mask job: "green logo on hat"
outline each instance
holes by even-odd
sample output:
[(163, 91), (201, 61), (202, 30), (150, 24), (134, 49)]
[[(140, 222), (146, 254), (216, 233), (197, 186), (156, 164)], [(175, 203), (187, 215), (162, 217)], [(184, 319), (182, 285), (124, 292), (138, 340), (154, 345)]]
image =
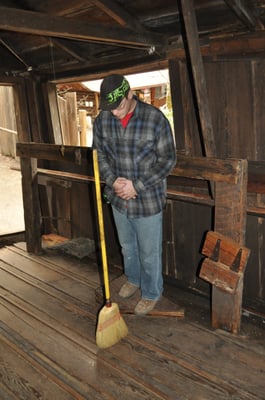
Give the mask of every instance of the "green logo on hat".
[(111, 92), (106, 95), (106, 99), (108, 103), (109, 104), (111, 105), (112, 104), (119, 100), (120, 97), (124, 98), (127, 92), (130, 88), (128, 81), (124, 78), (120, 86), (116, 88)]

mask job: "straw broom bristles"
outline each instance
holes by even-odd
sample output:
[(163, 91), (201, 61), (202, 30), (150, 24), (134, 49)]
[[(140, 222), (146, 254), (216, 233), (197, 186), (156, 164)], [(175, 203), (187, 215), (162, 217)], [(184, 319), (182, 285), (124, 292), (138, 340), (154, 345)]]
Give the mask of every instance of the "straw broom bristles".
[(95, 179), (95, 183), (97, 203), (98, 218), (100, 238), (102, 260), (106, 302), (105, 306), (100, 311), (98, 317), (98, 321), (96, 333), (96, 342), (99, 348), (106, 348), (115, 344), (128, 334), (128, 329), (121, 315), (117, 304), (110, 301), (110, 293), (108, 273), (107, 259), (104, 226), (103, 214), (101, 196), (100, 180), (98, 163), (97, 152), (94, 148), (93, 153), (93, 162)]
[(99, 348), (105, 348), (113, 346), (115, 344), (128, 334), (128, 329), (120, 313), (118, 305), (116, 303), (112, 303), (111, 306), (107, 305), (104, 306), (99, 313), (98, 319), (98, 323), (96, 335), (96, 342)]

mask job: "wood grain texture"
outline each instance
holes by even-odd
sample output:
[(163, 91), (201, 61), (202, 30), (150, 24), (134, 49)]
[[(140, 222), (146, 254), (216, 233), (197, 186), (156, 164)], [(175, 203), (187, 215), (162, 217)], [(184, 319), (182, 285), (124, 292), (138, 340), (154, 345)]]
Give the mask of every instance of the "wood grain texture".
[[(106, 350), (99, 350), (95, 343), (95, 331), (97, 314), (100, 306), (96, 299), (96, 290), (101, 286), (100, 269), (94, 256), (82, 261), (47, 250), (40, 257), (27, 253), (24, 242), (13, 246), (0, 249), (0, 311), (1, 315), (0, 330), (0, 397), (4, 400), (40, 399), (73, 400), (108, 400), (112, 399), (145, 400), (207, 399), (228, 400), (257, 400), (264, 397), (265, 346), (258, 346), (249, 338), (225, 334), (221, 331), (214, 331), (210, 326), (206, 327), (191, 319), (185, 311), (185, 318), (124, 315), (130, 334), (114, 346)], [(119, 277), (117, 269), (111, 265), (110, 272), (112, 282)], [(176, 309), (180, 308), (171, 297), (170, 304), (174, 303)]]

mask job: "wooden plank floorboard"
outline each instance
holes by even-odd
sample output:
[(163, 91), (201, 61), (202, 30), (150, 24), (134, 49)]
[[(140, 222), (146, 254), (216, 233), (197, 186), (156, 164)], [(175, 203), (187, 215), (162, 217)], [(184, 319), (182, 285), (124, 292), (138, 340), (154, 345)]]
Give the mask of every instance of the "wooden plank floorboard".
[[(97, 348), (95, 341), (96, 318), (100, 305), (95, 296), (101, 281), (99, 267), (94, 259), (78, 260), (52, 252), (45, 252), (40, 257), (26, 253), (24, 243), (0, 249), (0, 378), (0, 400), (40, 399), (44, 400), (93, 399), (159, 400), (265, 400), (265, 385), (264, 381), (265, 365), (265, 351), (263, 346), (256, 347), (250, 339), (232, 335), (201, 326), (188, 320), (169, 317), (141, 317), (133, 315), (123, 315), (129, 330), (129, 335), (111, 348), (103, 350)], [(112, 278), (117, 277), (117, 270), (111, 273)]]
[(16, 252), (21, 255), (40, 262), (48, 268), (53, 269), (77, 280), (87, 282), (90, 286), (94, 288), (98, 287), (100, 281), (99, 277), (100, 269), (95, 256), (91, 255), (91, 258), (89, 258), (89, 265), (87, 259), (83, 260), (68, 256), (67, 259), (67, 264), (65, 261), (66, 257), (48, 248), (45, 251), (42, 255), (36, 256), (32, 254), (27, 254), (25, 248), (24, 243), (18, 243), (8, 250)]
[[(4, 330), (8, 337), (8, 341), (3, 341), (3, 335), (1, 335), (1, 341), (10, 347), (23, 362), (30, 365), (41, 375), (45, 377), (46, 388), (51, 386), (51, 397), (45, 396), (39, 398), (51, 399), (55, 398), (62, 399), (67, 398), (74, 399), (72, 398), (82, 399), (93, 398), (97, 399), (108, 398), (108, 393), (105, 397), (103, 387), (98, 388), (93, 383), (97, 381), (92, 378), (94, 375), (94, 368), (95, 360), (90, 357), (85, 353), (75, 351), (73, 360), (68, 359), (74, 354), (70, 344), (65, 352), (65, 340), (57, 342), (55, 335), (47, 336), (54, 342), (49, 346), (53, 348), (53, 353), (48, 352), (42, 353), (43, 341), (48, 342), (41, 334), (36, 346), (31, 335), (26, 333), (24, 328), (22, 336), (9, 328)], [(21, 380), (25, 379), (23, 375), (25, 370), (21, 371), (20, 366), (14, 365), (15, 373)], [(52, 389), (54, 385), (62, 389), (62, 394), (56, 398), (52, 394)], [(40, 390), (38, 382), (34, 382), (30, 374), (25, 377), (30, 381), (36, 392)], [(23, 397), (21, 393), (17, 393), (18, 398)], [(75, 372), (74, 368), (78, 366), (80, 367)], [(81, 378), (86, 374), (84, 381)], [(91, 379), (90, 383), (87, 377)], [(82, 363), (82, 371), (80, 366)], [(93, 370), (93, 375), (90, 374)]]
[(44, 398), (59, 398), (72, 399), (73, 389), (65, 384), (58, 385), (54, 378), (50, 380), (48, 370), (45, 370), (44, 366), (36, 363), (36, 361), (28, 355), (29, 351), (23, 352), (13, 341), (9, 340), (13, 333), (9, 330), (5, 330), (5, 334), (9, 337), (3, 336), (3, 324), (1, 324), (0, 333), (0, 347), (1, 361), (0, 365), (1, 377), (0, 391), (1, 395), (1, 399), (5, 398), (9, 399), (16, 398), (14, 399), (23, 398), (29, 399)]
[[(102, 269), (99, 265), (99, 262), (95, 254), (91, 254), (88, 258), (80, 259), (73, 257), (63, 255), (59, 252), (56, 252), (49, 247), (44, 250), (43, 254), (39, 256), (35, 256), (31, 254), (27, 255), (25, 243), (17, 243), (9, 250), (14, 251), (21, 250), (20, 254), (29, 257), (34, 260), (41, 260), (42, 263), (48, 262), (48, 267), (58, 270), (61, 268), (61, 271), (68, 275), (71, 274), (80, 280), (87, 281), (89, 285), (93, 286), (94, 288), (98, 288), (99, 284), (103, 283)], [(111, 266), (109, 271), (110, 281), (121, 274), (121, 269), (114, 266), (110, 264)]]
[(1, 258), (3, 261), (8, 260), (8, 263), (11, 264), (19, 270), (23, 271), (23, 272), (36, 277), (40, 279), (44, 279), (45, 283), (47, 280), (47, 275), (49, 278), (51, 283), (60, 279), (61, 280), (65, 279), (66, 282), (69, 281), (73, 283), (81, 284), (85, 284), (94, 290), (98, 286), (99, 282), (94, 283), (87, 278), (88, 274), (84, 277), (79, 274), (75, 273), (68, 266), (68, 270), (62, 268), (56, 264), (47, 261), (41, 257), (37, 258), (36, 256), (30, 256), (24, 253), (21, 254), (21, 251), (16, 249), (4, 248)]
[[(81, 337), (45, 316), (40, 316), (38, 312), (29, 313), (29, 310), (23, 310), (8, 302), (5, 303), (2, 298), (3, 305), (0, 310), (3, 319), (8, 327), (8, 335), (12, 340), (13, 345), (15, 344), (18, 353), (28, 359), (31, 357), (34, 362), (35, 367), (45, 361), (45, 367), (50, 372), (50, 376), (57, 382), (63, 383), (71, 388), (73, 392), (79, 393), (86, 398), (102, 398), (115, 398), (119, 398), (122, 392), (126, 388), (131, 388), (132, 392), (139, 393), (139, 383), (133, 378), (124, 373), (122, 368), (109, 362), (105, 361), (99, 356), (96, 357), (98, 351), (96, 347), (92, 347), (90, 340), (93, 335), (88, 333), (87, 338)], [(151, 390), (142, 386), (141, 390), (143, 398), (157, 398), (155, 393)], [(99, 397), (92, 393), (92, 389), (101, 395)], [(77, 382), (72, 378), (78, 376)], [(136, 399), (136, 395), (128, 398)], [(86, 389), (82, 388), (85, 384)]]
[[(135, 320), (132, 324), (128, 324), (133, 340), (139, 341), (154, 351), (161, 353), (161, 357), (167, 360), (172, 360), (193, 376), (193, 381), (201, 380), (202, 384), (220, 391), (221, 398), (234, 399), (262, 399), (264, 395), (264, 382), (263, 378), (265, 370), (264, 355), (259, 353), (256, 354), (245, 348), (242, 352), (242, 347), (223, 339), (221, 334), (217, 335), (209, 330), (207, 331), (202, 329), (198, 326), (180, 320), (175, 327), (171, 324), (165, 324), (160, 319), (156, 319), (156, 327), (160, 334), (153, 333), (150, 329), (147, 324), (141, 323), (137, 325)], [(251, 371), (248, 369), (251, 364)]]
[(0, 261), (2, 266), (2, 271), (11, 278), (12, 276), (16, 280), (20, 281), (29, 287), (39, 289), (48, 294), (58, 297), (68, 298), (68, 301), (79, 304), (89, 305), (92, 301), (92, 299), (94, 304), (94, 291), (85, 284), (83, 283), (77, 284), (77, 283), (62, 276), (57, 275), (54, 281), (54, 275), (48, 274), (46, 273), (47, 280), (45, 283), (45, 278), (40, 276), (36, 277), (15, 267), (8, 265)]
[[(29, 313), (31, 316), (35, 315), (35, 319), (39, 321), (45, 320), (46, 325), (45, 330), (47, 334), (48, 327), (52, 326), (55, 330), (57, 321), (55, 318), (57, 317), (56, 313), (58, 312), (54, 306), (54, 301), (47, 301), (45, 296), (43, 301), (42, 300), (40, 294), (43, 288), (43, 272), (37, 275), (42, 277), (40, 283), (38, 279), (38, 285), (32, 285), (32, 282), (37, 280), (32, 275), (28, 276), (29, 268), (26, 273), (17, 269), (18, 261), (13, 253), (9, 259), (15, 266), (16, 272), (14, 277), (14, 272), (12, 269), (12, 274), (7, 275), (8, 273), (2, 265), (1, 279), (5, 281), (9, 287), (15, 288), (13, 296), (9, 292), (7, 294), (2, 293), (2, 300), (6, 294), (8, 299), (10, 308), (10, 302), (15, 307), (20, 308), (17, 314), (21, 315), (24, 310), (23, 320), (27, 320)], [(52, 280), (54, 280), (53, 271), (49, 273), (46, 272), (45, 278), (50, 286), (51, 279), (50, 274), (52, 274)], [(79, 335), (81, 334), (80, 329), (81, 321), (72, 322), (68, 321), (71, 326), (77, 325), (79, 329)], [(44, 309), (42, 304), (46, 305), (45, 316), (40, 316), (40, 308)], [(55, 312), (54, 319), (48, 322), (47, 313), (54, 314), (54, 308)], [(95, 321), (95, 316), (94, 314), (93, 328), (93, 332), (90, 332), (90, 336), (94, 337)], [(25, 296), (25, 292), (27, 297), (25, 304), (22, 304), (21, 296)], [(61, 334), (65, 334), (65, 329), (63, 325), (60, 325), (61, 330)], [(7, 252), (3, 252), (2, 260), (7, 257)], [(85, 321), (85, 329), (87, 330), (89, 321)], [(43, 295), (51, 297), (47, 290)], [(117, 370), (117, 367), (111, 366), (111, 370)], [(118, 377), (122, 375), (120, 367)], [(142, 396), (144, 393), (144, 388), (141, 388)], [(152, 397), (155, 398), (156, 394), (152, 392)], [(24, 268), (23, 264), (20, 263), (20, 267)], [(61, 323), (62, 323), (60, 315), (58, 317)], [(60, 280), (56, 277), (56, 283)], [(132, 387), (134, 385), (127, 385), (128, 387)], [(19, 279), (22, 275), (24, 279)], [(15, 310), (13, 308), (13, 314), (15, 314)], [(133, 396), (130, 393), (130, 398)], [(60, 298), (61, 300), (61, 293)]]

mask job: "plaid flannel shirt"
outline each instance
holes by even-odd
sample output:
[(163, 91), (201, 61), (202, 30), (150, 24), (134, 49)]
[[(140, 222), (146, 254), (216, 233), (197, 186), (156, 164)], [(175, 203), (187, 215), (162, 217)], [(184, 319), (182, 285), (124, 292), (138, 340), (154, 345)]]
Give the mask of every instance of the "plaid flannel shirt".
[[(94, 122), (93, 131), (94, 145), (98, 152), (99, 165), (101, 177), (106, 182), (105, 193), (112, 206), (122, 213), (127, 213), (129, 218), (135, 218), (148, 216), (156, 214), (162, 210), (165, 205), (166, 199), (166, 178), (176, 163), (176, 151), (173, 137), (170, 125), (167, 119), (161, 111), (149, 104), (142, 102), (135, 97), (137, 104), (133, 114), (126, 128), (123, 128), (120, 121), (108, 111), (101, 111)], [(124, 200), (116, 196), (112, 186), (117, 177), (124, 177), (132, 181), (137, 194), (136, 199)]]

